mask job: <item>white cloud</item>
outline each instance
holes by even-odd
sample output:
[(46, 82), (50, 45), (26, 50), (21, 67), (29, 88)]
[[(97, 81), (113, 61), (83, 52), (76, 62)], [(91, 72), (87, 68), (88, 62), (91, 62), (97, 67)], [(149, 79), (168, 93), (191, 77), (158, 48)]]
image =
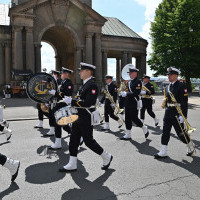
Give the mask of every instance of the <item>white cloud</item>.
[[(141, 5), (145, 7), (145, 24), (143, 25), (142, 32), (138, 33), (140, 36), (147, 40), (148, 40), (149, 45), (148, 43), (147, 54), (147, 60), (149, 57), (149, 55), (152, 51), (152, 47), (150, 37), (150, 31), (151, 23), (154, 19), (155, 13), (155, 11), (158, 6), (162, 1), (163, 0), (132, 0), (134, 1)], [(147, 73), (148, 75), (152, 75), (152, 71), (150, 69), (148, 65), (147, 68)]]

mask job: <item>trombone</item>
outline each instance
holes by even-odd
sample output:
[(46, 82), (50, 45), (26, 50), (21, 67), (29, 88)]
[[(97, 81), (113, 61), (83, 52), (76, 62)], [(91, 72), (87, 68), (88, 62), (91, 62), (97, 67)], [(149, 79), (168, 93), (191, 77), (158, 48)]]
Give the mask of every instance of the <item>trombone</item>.
[(121, 118), (120, 114), (124, 111), (124, 109), (120, 109), (118, 105), (117, 105), (113, 99), (113, 98), (109, 92), (110, 91), (104, 90), (104, 93), (108, 98), (113, 105), (114, 103), (114, 107), (110, 106), (113, 108), (114, 112), (114, 113), (119, 119), (122, 123), (123, 125), (124, 122)]
[(179, 121), (177, 117), (176, 117), (182, 132), (184, 136), (187, 143), (188, 148), (191, 150), (187, 139), (185, 133), (187, 134), (191, 142), (195, 152), (196, 152), (196, 150), (193, 142), (189, 134), (190, 134), (196, 130), (196, 128), (193, 128), (189, 123), (183, 114), (181, 108), (178, 104), (176, 99), (172, 93), (173, 92), (169, 91), (169, 94), (173, 103), (174, 103), (176, 109), (179, 115), (182, 116), (186, 127), (183, 128)]

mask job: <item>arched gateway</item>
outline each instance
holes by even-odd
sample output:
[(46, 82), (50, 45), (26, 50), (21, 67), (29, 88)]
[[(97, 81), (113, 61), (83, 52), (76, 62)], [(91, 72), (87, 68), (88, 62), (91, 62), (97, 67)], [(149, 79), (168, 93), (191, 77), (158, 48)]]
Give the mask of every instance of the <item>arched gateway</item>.
[(97, 67), (95, 75), (97, 83), (101, 86), (104, 81), (104, 76), (107, 72), (107, 58), (116, 58), (116, 63), (117, 81), (119, 81), (119, 73), (124, 65), (132, 62), (132, 57), (136, 57), (136, 64), (140, 71), (140, 75), (146, 72), (146, 53), (147, 41), (142, 38), (116, 18), (108, 18), (103, 17), (91, 8), (91, 0), (12, 0), (13, 5), (9, 12), (11, 22), (11, 26), (0, 26), (0, 35), (2, 39), (0, 41), (0, 58), (4, 59), (0, 64), (0, 70), (2, 70), (4, 75), (0, 81), (1, 85), (8, 83), (11, 78), (11, 72), (16, 70), (19, 71), (30, 71), (34, 73), (41, 71), (41, 41), (51, 44), (55, 51), (56, 69), (59, 70), (63, 67), (71, 68), (75, 72), (72, 78), (76, 86), (80, 85), (80, 81), (77, 69), (81, 61), (93, 64)]

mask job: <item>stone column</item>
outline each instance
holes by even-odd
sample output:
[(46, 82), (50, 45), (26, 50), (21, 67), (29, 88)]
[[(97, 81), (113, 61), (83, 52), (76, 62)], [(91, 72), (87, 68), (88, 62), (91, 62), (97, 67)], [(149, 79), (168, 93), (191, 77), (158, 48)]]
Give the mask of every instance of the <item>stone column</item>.
[(96, 80), (99, 86), (101, 87), (103, 79), (102, 81), (102, 61), (101, 46), (101, 34), (96, 34), (95, 37), (95, 64), (96, 68), (95, 73)]
[(30, 72), (35, 73), (35, 58), (34, 49), (33, 36), (33, 32), (32, 27), (26, 27), (26, 69), (32, 71)]
[(86, 63), (91, 64), (93, 64), (93, 60), (92, 47), (92, 39), (93, 33), (87, 33), (86, 36)]
[(120, 60), (118, 57), (116, 60), (116, 83), (118, 87), (120, 85), (121, 73)]
[(128, 60), (127, 56), (127, 52), (125, 51), (123, 52), (121, 53), (123, 53), (122, 56), (122, 61), (121, 66), (122, 68), (126, 65)]
[(11, 77), (11, 45), (8, 41), (8, 43), (6, 43), (5, 48), (5, 80), (6, 84), (10, 83)]
[(102, 73), (103, 81), (105, 78), (106, 73), (107, 75), (107, 51), (105, 50), (103, 50), (102, 55)]
[(143, 55), (136, 57), (136, 66), (139, 70), (138, 77), (141, 78), (143, 77), (143, 74), (146, 74), (146, 55)]
[(4, 77), (5, 73), (5, 57), (4, 48), (4, 44), (0, 43), (0, 85), (4, 85), (5, 83), (5, 75)]
[(14, 64), (13, 68), (16, 70), (21, 70), (22, 72), (23, 68), (23, 57), (22, 40), (22, 31), (23, 27), (15, 26), (13, 30), (14, 30), (14, 53), (13, 51), (14, 57)]
[(81, 84), (81, 80), (79, 75), (79, 71), (78, 68), (80, 68), (81, 57), (82, 49), (78, 47), (76, 49), (76, 60), (75, 58), (76, 62), (76, 68), (74, 69), (75, 77), (75, 88), (76, 92), (77, 90), (80, 86)]
[(126, 64), (132, 64), (132, 53), (130, 51), (128, 54), (128, 63)]
[(35, 56), (36, 54), (35, 59), (36, 67), (35, 71), (36, 73), (41, 72), (41, 49), (42, 45), (39, 43), (37, 44), (35, 44)]

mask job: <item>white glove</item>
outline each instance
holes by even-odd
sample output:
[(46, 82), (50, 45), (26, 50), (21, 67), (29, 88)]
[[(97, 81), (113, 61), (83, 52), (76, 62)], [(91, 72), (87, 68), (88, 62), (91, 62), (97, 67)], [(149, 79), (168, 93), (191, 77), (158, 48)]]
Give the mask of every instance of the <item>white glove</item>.
[(63, 99), (67, 105), (70, 105), (72, 100), (72, 98), (70, 97), (65, 96), (65, 98), (63, 98)]
[(57, 80), (56, 75), (53, 75), (53, 77), (56, 81)]
[(127, 92), (123, 91), (120, 92), (122, 93), (120, 93), (122, 97), (126, 97), (127, 96)]
[(98, 107), (101, 107), (101, 102), (99, 102), (98, 105)]
[(140, 94), (143, 95), (147, 94), (146, 93), (146, 91), (145, 90), (141, 90)]
[(115, 108), (115, 104), (113, 103), (111, 103), (111, 107), (114, 108)]
[(56, 91), (57, 90), (51, 90), (50, 89), (49, 94), (54, 95), (55, 95)]
[(179, 122), (182, 123), (184, 122), (184, 120), (182, 116), (179, 116)]

